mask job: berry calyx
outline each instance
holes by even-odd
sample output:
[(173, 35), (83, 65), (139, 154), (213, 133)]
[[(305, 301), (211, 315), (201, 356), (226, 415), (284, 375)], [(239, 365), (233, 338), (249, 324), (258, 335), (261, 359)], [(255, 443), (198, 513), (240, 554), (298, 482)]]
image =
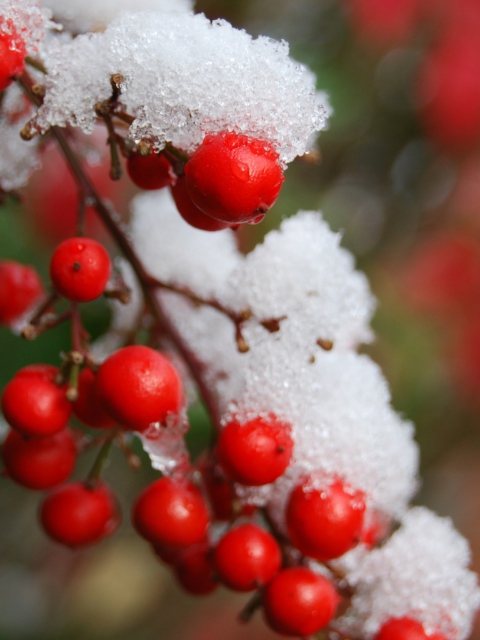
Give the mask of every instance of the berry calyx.
[(278, 197), (284, 178), (282, 169), (278, 161), (278, 155), (271, 145), (265, 141), (233, 132), (223, 132), (213, 135), (207, 135), (203, 142), (191, 157), (185, 166), (186, 187), (191, 200), (201, 211), (218, 220), (231, 224), (253, 221), (266, 213)]
[(10, 325), (23, 316), (34, 307), (44, 294), (44, 289), (39, 276), (34, 268), (14, 261), (6, 260), (0, 261), (0, 324)]
[(375, 637), (375, 640), (447, 640), (444, 635), (438, 634), (428, 635), (425, 630), (422, 624), (418, 621), (408, 617), (392, 618), (384, 623)]
[(12, 82), (15, 76), (22, 73), (25, 65), (26, 51), (25, 43), (20, 37), (9, 23), (4, 23), (2, 18), (2, 23), (0, 27), (0, 91), (4, 91)]
[(185, 178), (183, 177), (177, 179), (176, 183), (171, 188), (171, 192), (177, 208), (181, 216), (187, 223), (195, 228), (206, 231), (215, 231), (222, 230), (231, 226), (231, 225), (211, 217), (202, 211), (193, 203), (187, 190)]
[(135, 502), (132, 512), (132, 521), (139, 534), (153, 544), (162, 546), (183, 547), (204, 541), (209, 523), (209, 517), (206, 503), (200, 490), (191, 482), (163, 477), (144, 489)]
[(214, 551), (214, 564), (219, 577), (226, 586), (236, 591), (245, 592), (254, 590), (270, 581), (280, 570), (282, 562), (281, 550), (275, 538), (269, 533), (255, 524), (248, 523), (239, 526), (229, 531), (221, 538)]
[(52, 435), (65, 427), (70, 417), (72, 408), (65, 395), (65, 388), (55, 384), (55, 379), (59, 370), (49, 365), (32, 365), (19, 370), (4, 389), (1, 401), (2, 410), (5, 418), (10, 426), (26, 436), (47, 436)]
[(341, 556), (356, 545), (360, 541), (364, 522), (365, 504), (363, 493), (352, 489), (337, 480), (328, 485), (318, 481), (315, 477), (311, 476), (294, 488), (290, 495), (286, 510), (286, 518), (287, 528), (292, 542), (303, 554), (321, 561), (326, 561)]
[(187, 548), (181, 551), (177, 558), (175, 566), (175, 576), (182, 587), (190, 594), (199, 596), (211, 594), (218, 586), (218, 582), (215, 578), (214, 571), (211, 559), (211, 549), (209, 543), (201, 543)]
[(226, 474), (235, 481), (250, 486), (259, 486), (273, 482), (284, 473), (290, 462), (294, 444), (290, 434), (292, 429), (289, 424), (281, 421), (273, 415), (266, 417), (257, 417), (243, 424), (235, 418), (223, 428), (219, 437), (217, 452), (219, 461)]
[(96, 386), (98, 395), (106, 411), (124, 428), (144, 432), (152, 423), (164, 423), (169, 415), (179, 413), (183, 403), (183, 392), (180, 378), (176, 370), (162, 354), (146, 346), (127, 346), (113, 353), (99, 368)]
[(86, 367), (80, 373), (78, 381), (78, 398), (73, 404), (73, 413), (78, 419), (88, 426), (94, 428), (112, 428), (116, 423), (105, 410), (97, 390), (96, 383), (96, 375), (90, 368)]
[(87, 302), (95, 299), (103, 293), (110, 277), (111, 267), (110, 257), (104, 247), (96, 241), (88, 238), (74, 237), (66, 240), (59, 244), (53, 254), (50, 265), (50, 275), (54, 287), (61, 295), (74, 302)]
[(60, 484), (69, 478), (74, 468), (77, 455), (77, 447), (72, 434), (68, 429), (64, 429), (53, 435), (38, 438), (27, 438), (13, 430), (9, 432), (2, 446), (2, 456), (6, 471), (9, 477), (20, 485), (35, 490), (42, 490), (49, 489)]
[(114, 532), (119, 523), (119, 516), (115, 499), (109, 488), (103, 483), (93, 486), (78, 482), (60, 487), (47, 495), (40, 507), (40, 519), (45, 532), (54, 540), (69, 547), (77, 547), (87, 545), (98, 541)]
[(157, 190), (169, 186), (172, 182), (174, 176), (169, 160), (161, 153), (157, 153), (153, 152), (148, 155), (144, 156), (134, 151), (127, 159), (126, 166), (129, 177), (135, 185), (144, 190)]
[(334, 617), (339, 601), (339, 597), (330, 581), (306, 568), (298, 567), (283, 570), (274, 577), (265, 588), (263, 600), (263, 610), (267, 622), (276, 632), (290, 636), (308, 636), (317, 632), (326, 626)]

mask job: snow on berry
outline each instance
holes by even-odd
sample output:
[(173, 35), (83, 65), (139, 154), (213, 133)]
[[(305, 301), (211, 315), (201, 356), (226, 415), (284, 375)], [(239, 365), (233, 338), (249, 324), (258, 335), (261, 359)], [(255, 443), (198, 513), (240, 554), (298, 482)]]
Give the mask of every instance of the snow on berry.
[(134, 140), (144, 137), (155, 140), (160, 149), (167, 140), (190, 154), (199, 146), (208, 132), (233, 131), (268, 141), (279, 155), (281, 163), (286, 163), (309, 150), (313, 134), (324, 128), (327, 112), (322, 96), (316, 94), (314, 74), (288, 57), (288, 45), (262, 36), (255, 39), (221, 19), (211, 23), (204, 15), (158, 11), (121, 15), (101, 34), (81, 35), (70, 41), (55, 39), (44, 54), (49, 74), (46, 80), (47, 95), (38, 115), (38, 124), (43, 131), (56, 124), (64, 127), (68, 122), (91, 133), (96, 119), (94, 105), (111, 96), (110, 76), (117, 73), (123, 76), (121, 103), (136, 118), (130, 130)]
[(350, 566), (346, 578), (348, 582), (355, 590), (351, 607), (338, 622), (339, 629), (354, 635), (361, 633), (362, 637), (371, 638), (377, 633), (382, 625), (390, 619), (407, 617), (421, 622), (428, 634), (440, 633), (451, 640), (464, 640), (470, 633), (474, 614), (480, 602), (480, 592), (478, 588), (476, 575), (467, 569), (470, 559), (468, 543), (454, 528), (449, 519), (439, 517), (424, 507), (415, 507), (407, 513), (399, 530), (381, 547), (365, 554), (355, 554), (348, 559)]
[(46, 30), (52, 26), (49, 20), (51, 14), (50, 10), (39, 6), (39, 2), (35, 0), (0, 0), (0, 33), (11, 37), (11, 43), (16, 50), (23, 51), (24, 56), (36, 54), (45, 36)]

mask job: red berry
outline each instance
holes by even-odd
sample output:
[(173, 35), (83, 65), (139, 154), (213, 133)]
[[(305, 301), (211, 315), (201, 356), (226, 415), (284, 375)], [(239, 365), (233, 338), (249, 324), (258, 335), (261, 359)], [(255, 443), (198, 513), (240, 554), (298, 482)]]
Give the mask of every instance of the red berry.
[(329, 485), (319, 486), (315, 479), (309, 477), (292, 491), (286, 509), (286, 521), (289, 534), (293, 544), (304, 554), (321, 561), (326, 561), (341, 556), (356, 545), (361, 538), (363, 526), (365, 507), (364, 497), (362, 493), (351, 489), (338, 480)]
[(245, 592), (254, 590), (270, 581), (280, 570), (282, 562), (281, 550), (275, 538), (269, 533), (255, 524), (248, 523), (239, 526), (229, 531), (221, 538), (214, 551), (214, 564), (221, 581), (227, 586), (236, 591)]
[(60, 487), (47, 495), (40, 508), (40, 519), (46, 533), (54, 540), (67, 546), (76, 547), (91, 544), (111, 534), (117, 528), (119, 521), (118, 511), (115, 499), (109, 488), (103, 483), (91, 487), (83, 483), (77, 482)]
[(128, 174), (135, 185), (144, 190), (154, 190), (163, 188), (170, 185), (172, 182), (173, 175), (170, 163), (163, 154), (153, 152), (146, 156), (143, 156), (139, 153), (134, 152), (128, 157), (126, 165)]
[(50, 265), (50, 274), (53, 285), (58, 292), (69, 300), (76, 302), (87, 302), (95, 299), (102, 294), (109, 279), (111, 270), (111, 262), (108, 254), (104, 247), (96, 241), (88, 238), (74, 237), (63, 241), (54, 251)]
[(276, 632), (291, 636), (308, 636), (317, 632), (330, 623), (334, 616), (339, 602), (339, 597), (330, 581), (306, 568), (298, 567), (286, 569), (277, 574), (267, 586), (264, 593), (263, 602), (265, 618), (269, 624)]
[(19, 37), (9, 22), (4, 23), (2, 18), (0, 34), (0, 91), (3, 91), (13, 82), (14, 76), (19, 75), (23, 72), (26, 54), (26, 49), (24, 41)]
[(49, 489), (67, 480), (73, 471), (77, 454), (77, 450), (74, 438), (68, 429), (64, 429), (53, 435), (38, 438), (27, 438), (14, 431), (9, 433), (2, 446), (2, 455), (6, 471), (9, 477), (20, 485), (37, 490)]
[(278, 153), (265, 141), (232, 132), (222, 132), (214, 135), (208, 135), (186, 164), (185, 171), (187, 190), (194, 204), (209, 216), (230, 224), (253, 221), (264, 215), (277, 199), (284, 179), (282, 169), (278, 161)]
[(185, 177), (178, 179), (171, 189), (172, 195), (179, 213), (186, 222), (195, 228), (206, 231), (217, 231), (231, 227), (228, 223), (218, 220), (202, 212), (192, 201), (187, 191)]
[(204, 541), (209, 521), (208, 510), (202, 494), (198, 488), (190, 482), (163, 477), (144, 489), (137, 499), (133, 507), (132, 516), (133, 523), (139, 534), (155, 545), (181, 547), (187, 546)]
[(0, 324), (10, 325), (27, 313), (41, 299), (44, 294), (43, 286), (39, 276), (34, 268), (17, 262), (6, 260), (0, 261)]
[(447, 640), (444, 636), (440, 634), (427, 635), (423, 626), (419, 621), (406, 617), (401, 618), (392, 618), (384, 623), (375, 637), (375, 640)]
[(183, 588), (189, 593), (193, 595), (208, 595), (218, 587), (218, 583), (215, 578), (211, 557), (211, 549), (209, 543), (201, 543), (182, 550), (177, 558), (175, 568), (175, 574), (178, 581)]
[(143, 432), (153, 423), (164, 423), (168, 416), (179, 412), (183, 403), (183, 394), (181, 381), (174, 367), (163, 355), (146, 346), (131, 346), (120, 349), (110, 356), (101, 366), (97, 375), (97, 391), (106, 410), (113, 418), (125, 428)]
[(65, 427), (70, 417), (72, 408), (65, 395), (65, 388), (55, 385), (55, 378), (59, 370), (49, 365), (31, 365), (20, 370), (6, 386), (3, 392), (1, 402), (3, 414), (10, 426), (27, 436), (46, 436), (54, 434)]
[(257, 417), (243, 424), (234, 419), (223, 428), (220, 434), (217, 452), (219, 461), (226, 474), (235, 481), (250, 486), (259, 486), (273, 482), (284, 473), (290, 462), (294, 444), (290, 434), (292, 429), (288, 424), (279, 420), (273, 414), (265, 418)]
[(98, 428), (109, 428), (115, 426), (115, 422), (105, 410), (98, 393), (96, 385), (96, 375), (90, 368), (86, 367), (80, 372), (78, 383), (78, 398), (73, 404), (73, 412), (76, 417), (89, 427)]

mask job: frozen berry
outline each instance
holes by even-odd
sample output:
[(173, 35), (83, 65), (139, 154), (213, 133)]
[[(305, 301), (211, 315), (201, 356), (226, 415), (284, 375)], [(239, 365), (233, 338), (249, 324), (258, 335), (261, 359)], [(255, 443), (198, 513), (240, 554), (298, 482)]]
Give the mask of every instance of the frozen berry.
[(23, 316), (37, 304), (44, 294), (44, 289), (39, 276), (34, 268), (14, 261), (2, 260), (0, 263), (0, 324), (10, 325)]
[(218, 587), (218, 583), (215, 578), (214, 571), (211, 559), (211, 549), (209, 543), (203, 543), (191, 546), (181, 551), (176, 559), (175, 568), (175, 574), (178, 581), (183, 588), (189, 593), (193, 595), (207, 595), (211, 593)]
[(208, 135), (186, 164), (185, 171), (187, 191), (194, 204), (209, 216), (230, 224), (253, 221), (264, 215), (277, 199), (284, 179), (277, 152), (265, 141), (233, 132), (222, 132), (214, 135)]
[(146, 346), (129, 346), (116, 351), (101, 366), (97, 374), (97, 390), (105, 409), (122, 427), (138, 431), (144, 431), (153, 423), (164, 423), (168, 416), (179, 412), (183, 403), (183, 394), (181, 381), (174, 367), (163, 355)]
[(171, 189), (172, 195), (179, 213), (186, 222), (195, 228), (206, 231), (216, 231), (231, 227), (228, 223), (216, 219), (202, 212), (192, 201), (187, 191), (185, 178), (183, 177), (178, 179)]
[(96, 241), (88, 238), (74, 237), (64, 241), (54, 250), (50, 265), (50, 277), (55, 288), (61, 295), (74, 302), (87, 302), (95, 299), (102, 294), (109, 279), (111, 270), (111, 262), (108, 254), (104, 247)]
[(217, 452), (219, 461), (226, 474), (235, 481), (250, 486), (259, 486), (273, 482), (284, 473), (290, 462), (293, 449), (293, 444), (290, 425), (277, 419), (273, 414), (267, 417), (258, 417), (243, 423), (234, 419), (225, 426), (220, 433)]
[(26, 48), (24, 42), (8, 22), (0, 25), (0, 91), (4, 91), (12, 82), (15, 76), (21, 74), (24, 68), (26, 53)]
[(280, 570), (282, 562), (281, 550), (275, 538), (269, 533), (255, 524), (246, 523), (228, 531), (220, 540), (214, 551), (214, 564), (220, 579), (227, 586), (236, 591), (245, 592), (254, 590), (270, 581)]
[(170, 163), (163, 154), (153, 152), (145, 156), (135, 152), (128, 157), (126, 165), (128, 174), (135, 185), (144, 190), (155, 190), (163, 188), (171, 184), (173, 175)]
[(72, 408), (65, 395), (65, 388), (55, 384), (55, 378), (59, 370), (49, 365), (32, 365), (19, 370), (3, 390), (1, 403), (3, 414), (10, 426), (27, 436), (44, 436), (51, 435), (64, 428), (69, 420)]
[(76, 547), (90, 544), (96, 542), (109, 535), (117, 528), (119, 521), (118, 510), (115, 499), (109, 488), (103, 483), (93, 486), (78, 482), (59, 487), (47, 495), (40, 507), (40, 519), (45, 531), (53, 540), (70, 547)]
[(105, 410), (97, 391), (96, 382), (96, 375), (90, 368), (86, 367), (80, 372), (78, 383), (78, 398), (73, 404), (73, 412), (76, 417), (85, 424), (90, 427), (97, 428), (109, 428), (115, 426), (116, 423)]
[(339, 602), (339, 597), (330, 581), (306, 568), (298, 567), (283, 570), (270, 581), (265, 590), (263, 600), (264, 614), (267, 621), (276, 632), (290, 636), (309, 636), (316, 633), (330, 623), (334, 616)]
[(365, 507), (365, 503), (363, 494), (350, 488), (339, 480), (335, 481), (328, 485), (314, 478), (309, 477), (294, 488), (290, 495), (286, 510), (286, 521), (289, 534), (293, 544), (304, 554), (321, 561), (326, 561), (341, 556), (356, 545), (361, 538), (363, 526)]
[(400, 618), (391, 618), (384, 623), (375, 637), (375, 640), (447, 640), (442, 634), (427, 634), (423, 626), (419, 621), (406, 617)]
[(68, 429), (63, 429), (57, 433), (50, 436), (31, 438), (27, 438), (14, 430), (9, 433), (2, 446), (2, 456), (6, 471), (9, 477), (19, 484), (28, 488), (38, 490), (49, 489), (67, 480), (73, 471), (76, 462), (77, 450), (74, 438)]
[(190, 482), (164, 477), (145, 488), (135, 502), (132, 513), (133, 523), (139, 534), (155, 545), (179, 547), (183, 547), (204, 541), (209, 523), (209, 517), (207, 507), (202, 494), (198, 488)]

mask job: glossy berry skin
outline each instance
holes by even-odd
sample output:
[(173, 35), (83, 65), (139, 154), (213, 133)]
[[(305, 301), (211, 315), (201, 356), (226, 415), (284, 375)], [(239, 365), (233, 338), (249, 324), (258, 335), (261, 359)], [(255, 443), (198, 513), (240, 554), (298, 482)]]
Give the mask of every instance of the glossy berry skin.
[(183, 403), (183, 394), (181, 381), (175, 369), (165, 357), (153, 349), (143, 346), (129, 346), (116, 351), (101, 366), (97, 374), (97, 390), (106, 411), (124, 428), (143, 432), (153, 423), (164, 423), (168, 416), (179, 412)]
[(86, 367), (80, 373), (78, 383), (78, 398), (73, 404), (73, 412), (76, 417), (86, 425), (93, 428), (99, 428), (101, 429), (114, 427), (117, 424), (105, 410), (98, 393), (96, 383), (96, 375), (90, 368)]
[(49, 537), (58, 542), (70, 547), (78, 547), (94, 543), (111, 534), (117, 528), (119, 521), (118, 512), (115, 499), (109, 488), (105, 484), (101, 483), (93, 487), (79, 482), (65, 485), (54, 490), (48, 494), (41, 505), (39, 514), (42, 526)]
[(169, 186), (172, 182), (173, 175), (170, 163), (163, 154), (153, 152), (148, 155), (143, 156), (139, 153), (134, 152), (128, 157), (126, 165), (128, 174), (133, 183), (140, 188), (144, 190), (157, 190)]
[(25, 487), (35, 490), (43, 490), (53, 488), (68, 479), (74, 470), (77, 454), (77, 448), (72, 434), (68, 429), (64, 429), (53, 435), (40, 438), (26, 438), (17, 432), (12, 430), (6, 438), (2, 446), (2, 456), (6, 472), (12, 480)]
[(59, 370), (49, 365), (32, 365), (19, 370), (3, 390), (1, 403), (3, 414), (10, 426), (26, 436), (50, 436), (64, 428), (69, 420), (72, 409), (65, 395), (65, 387), (60, 387), (55, 384), (55, 378)]
[(187, 191), (185, 177), (177, 179), (176, 183), (171, 188), (171, 192), (177, 208), (182, 218), (191, 226), (200, 230), (212, 232), (222, 230), (231, 226), (227, 223), (216, 219), (202, 212), (192, 201)]
[(228, 531), (221, 539), (214, 550), (214, 564), (219, 578), (226, 586), (236, 591), (245, 592), (254, 590), (270, 581), (280, 570), (282, 562), (281, 550), (275, 538), (269, 533), (255, 524), (246, 523)]
[(218, 442), (217, 453), (219, 462), (226, 474), (234, 481), (250, 486), (259, 486), (273, 482), (284, 473), (290, 462), (294, 444), (290, 434), (292, 430), (288, 424), (277, 419), (273, 414), (265, 418), (259, 416), (243, 424), (235, 419), (228, 423), (221, 431)]
[(306, 568), (298, 567), (286, 569), (277, 574), (265, 588), (263, 600), (264, 614), (267, 622), (276, 632), (289, 636), (308, 636), (317, 632), (329, 624), (335, 615), (339, 601), (339, 597), (330, 581)]
[(0, 324), (10, 325), (23, 316), (37, 304), (44, 295), (44, 289), (39, 276), (34, 268), (14, 261), (2, 260), (0, 263)]
[(365, 508), (365, 501), (362, 493), (348, 488), (339, 480), (319, 488), (310, 478), (296, 486), (291, 493), (286, 507), (286, 520), (288, 532), (292, 542), (303, 554), (321, 561), (325, 561), (339, 557), (355, 546), (360, 541), (363, 527)]
[(111, 274), (111, 263), (109, 255), (103, 246), (96, 241), (89, 238), (75, 237), (66, 240), (59, 244), (53, 254), (50, 265), (50, 275), (54, 287), (61, 295), (74, 302), (87, 302), (98, 298), (104, 291)]
[(202, 494), (198, 488), (190, 482), (183, 480), (177, 480), (167, 477), (163, 477), (145, 488), (135, 502), (132, 512), (132, 521), (139, 534), (154, 545), (178, 547), (184, 547), (204, 541), (209, 523), (209, 514)]
[(438, 634), (428, 635), (420, 622), (411, 618), (404, 617), (402, 618), (391, 618), (384, 623), (375, 637), (375, 640), (447, 640), (444, 635)]
[(12, 29), (8, 29), (10, 33), (5, 32), (5, 25), (1, 23), (0, 28), (0, 91), (4, 91), (12, 82), (15, 75), (20, 75), (23, 71), (25, 63), (26, 51), (25, 44), (21, 38)]
[(254, 222), (258, 218), (262, 218), (278, 197), (284, 178), (282, 169), (278, 161), (278, 153), (265, 141), (232, 132), (222, 132), (217, 134), (207, 136), (185, 165), (186, 187), (189, 195), (194, 204), (206, 214), (221, 221), (231, 224), (246, 222)]
[(202, 543), (188, 547), (181, 551), (177, 558), (174, 569), (177, 580), (184, 590), (193, 595), (201, 596), (211, 594), (218, 586), (218, 581), (215, 579), (214, 570), (211, 559), (211, 549), (209, 543)]

